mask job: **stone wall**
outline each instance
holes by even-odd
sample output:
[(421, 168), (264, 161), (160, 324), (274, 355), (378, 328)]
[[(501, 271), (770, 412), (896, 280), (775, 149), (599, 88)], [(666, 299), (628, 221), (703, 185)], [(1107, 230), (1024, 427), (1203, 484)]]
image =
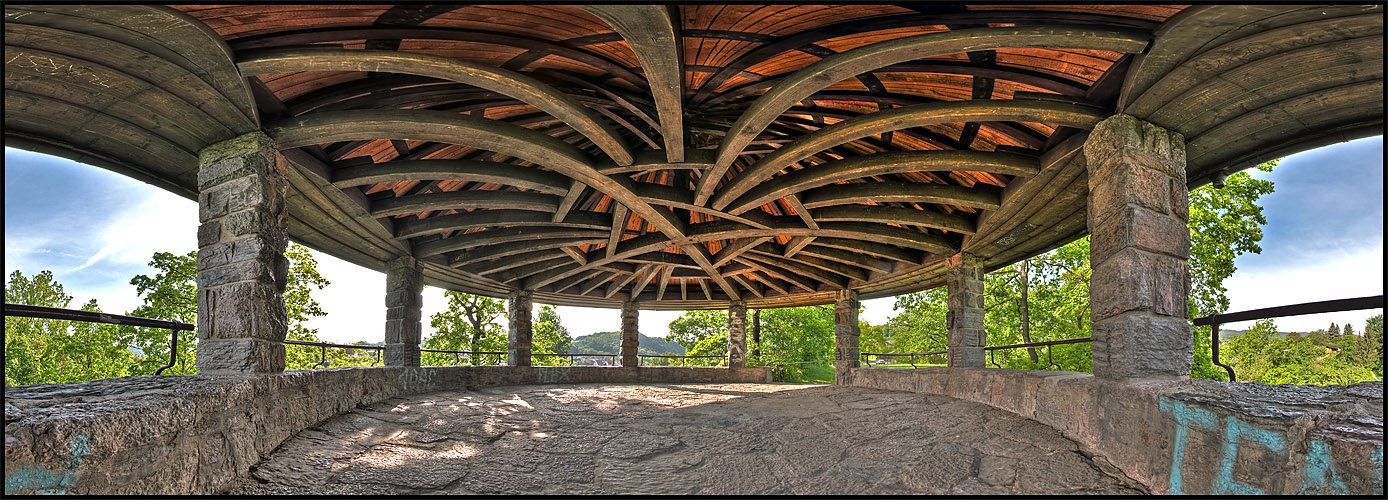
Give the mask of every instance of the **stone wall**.
[(1073, 440), (1099, 464), (1110, 465), (1158, 494), (1302, 494), (1319, 493), (1375, 495), (1383, 494), (1383, 405), (1381, 381), (1344, 386), (1305, 386), (1215, 382), (1195, 379), (1121, 383), (1081, 373), (992, 369), (926, 368), (918, 369), (854, 369), (850, 375), (852, 386), (945, 395), (997, 407), (1054, 427)]
[(5, 494), (215, 494), (229, 489), (266, 455), (295, 433), (358, 406), (413, 393), (498, 385), (609, 382), (723, 383), (772, 381), (769, 367), (731, 369), (682, 367), (544, 367), (470, 366), (466, 367), (388, 367), (297, 370), (265, 376), (150, 376), (117, 378), (73, 384), (44, 384), (6, 388), (5, 400)]

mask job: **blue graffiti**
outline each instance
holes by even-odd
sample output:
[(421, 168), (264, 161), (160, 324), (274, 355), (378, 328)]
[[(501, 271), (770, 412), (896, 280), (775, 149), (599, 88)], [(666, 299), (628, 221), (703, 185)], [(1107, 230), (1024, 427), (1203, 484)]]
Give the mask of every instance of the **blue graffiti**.
[(1246, 484), (1235, 482), (1233, 478), (1233, 471), (1238, 451), (1239, 440), (1247, 440), (1259, 444), (1273, 452), (1283, 452), (1286, 448), (1284, 439), (1281, 434), (1254, 426), (1244, 422), (1232, 416), (1226, 416), (1226, 429), (1223, 454), (1219, 471), (1214, 484), (1212, 494), (1266, 494), (1260, 489)]
[(563, 367), (537, 367), (537, 377), (538, 383), (547, 384), (558, 383), (562, 382), (567, 383), (571, 382), (570, 369), (572, 368), (564, 365)]
[(1348, 489), (1340, 475), (1334, 466), (1330, 446), (1326, 443), (1319, 441), (1308, 441), (1307, 446), (1307, 453), (1305, 474), (1299, 494), (1349, 494)]
[[(1250, 425), (1229, 415), (1225, 420), (1223, 452), (1211, 493), (1216, 494), (1264, 494), (1263, 490), (1233, 480), (1233, 471), (1240, 441), (1247, 440), (1261, 445), (1276, 453), (1286, 450), (1284, 438), (1280, 434)], [(1168, 491), (1172, 494), (1184, 494), (1183, 485), (1182, 467), (1189, 438), (1189, 426), (1193, 423), (1208, 431), (1215, 432), (1217, 428), (1217, 419), (1214, 413), (1206, 410), (1186, 406), (1183, 402), (1162, 398), (1158, 400), (1160, 409), (1171, 414), (1177, 423)]]
[(432, 379), (433, 370), (428, 368), (418, 367), (406, 367), (399, 376), (398, 379), (404, 392), (409, 393), (428, 392), (434, 390), (435, 385)]
[(1369, 458), (1375, 469), (1377, 480), (1375, 494), (1383, 494), (1383, 446), (1379, 446), (1377, 449), (1370, 452)]
[(24, 490), (31, 489), (38, 494), (65, 494), (73, 487), (80, 472), (79, 468), (90, 451), (90, 440), (87, 434), (78, 432), (74, 437), (70, 454), (63, 466), (61, 474), (39, 467), (25, 467), (5, 475), (5, 494), (12, 494)]

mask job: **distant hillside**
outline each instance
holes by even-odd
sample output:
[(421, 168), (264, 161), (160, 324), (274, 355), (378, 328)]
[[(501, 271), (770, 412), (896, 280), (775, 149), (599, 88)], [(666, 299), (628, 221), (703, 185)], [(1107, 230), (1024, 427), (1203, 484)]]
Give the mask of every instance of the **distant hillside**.
[[(620, 338), (620, 332), (599, 332), (595, 334), (574, 338), (570, 353), (586, 353), (619, 354)], [(668, 342), (664, 340), (639, 334), (638, 349), (638, 354), (649, 354), (656, 355), (668, 353), (679, 355), (685, 354), (684, 348), (675, 342)]]
[[(1219, 335), (1220, 342), (1224, 342), (1243, 335), (1246, 331), (1242, 330), (1237, 330), (1221, 329)], [(1285, 338), (1292, 333), (1299, 333), (1303, 336), (1307, 335), (1307, 332), (1277, 332), (1277, 335), (1282, 338)], [(1206, 328), (1204, 332), (1208, 333), (1208, 328)]]

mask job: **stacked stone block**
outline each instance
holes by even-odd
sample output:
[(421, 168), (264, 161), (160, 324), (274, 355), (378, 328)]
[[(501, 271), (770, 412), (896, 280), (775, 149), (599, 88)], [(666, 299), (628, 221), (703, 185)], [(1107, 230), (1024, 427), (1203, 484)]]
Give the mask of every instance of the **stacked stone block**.
[(633, 301), (625, 301), (621, 313), (620, 358), (622, 367), (634, 367), (638, 365), (639, 328), (637, 303)]
[(1193, 336), (1186, 309), (1190, 278), (1187, 263), (1190, 248), (1184, 140), (1182, 135), (1120, 113), (1097, 125), (1084, 145), (1089, 187), (1087, 222), (1091, 237), (1091, 317), (1093, 328), (1093, 375), (1114, 379), (1188, 376), (1192, 363)]
[(388, 261), (386, 268), (386, 295), (385, 300), (386, 312), (384, 361), (386, 366), (400, 366), (415, 367), (420, 366), (421, 355), (419, 346), (422, 332), (422, 298), (423, 278), (419, 263), (412, 257), (407, 256)]
[(982, 260), (971, 254), (961, 253), (953, 256), (946, 262), (947, 310), (946, 316), (947, 330), (947, 366), (952, 367), (980, 368), (985, 366), (984, 351), (986, 344), (986, 333), (984, 329), (984, 316), (983, 299), (985, 274)]
[(746, 328), (747, 310), (745, 301), (738, 300), (730, 302), (728, 313), (728, 347), (729, 353), (728, 364), (729, 368), (737, 368), (744, 367), (746, 363)]
[(511, 366), (532, 366), (532, 340), (533, 336), (532, 321), (532, 300), (533, 292), (529, 290), (518, 290), (511, 295), (508, 304), (508, 351), (507, 364)]
[(209, 375), (282, 372), (285, 366), (285, 349), (283, 343), (287, 329), (287, 315), (282, 294), (287, 283), (288, 261), (283, 255), (287, 244), (285, 203), (286, 170), (270, 138), (258, 131), (209, 146), (199, 152), (199, 215), (197, 271), (198, 347), (196, 362), (200, 373)]
[(858, 292), (854, 290), (840, 290), (835, 293), (835, 384), (850, 384), (849, 370), (860, 366), (860, 331), (858, 319), (858, 314), (860, 305)]

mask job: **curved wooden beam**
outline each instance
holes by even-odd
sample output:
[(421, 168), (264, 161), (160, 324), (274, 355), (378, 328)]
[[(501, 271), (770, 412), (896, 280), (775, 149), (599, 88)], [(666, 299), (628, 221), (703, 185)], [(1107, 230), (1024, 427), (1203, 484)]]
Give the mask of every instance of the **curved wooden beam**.
[(472, 182), (493, 183), (519, 187), (549, 193), (562, 194), (568, 191), (571, 180), (560, 174), (531, 167), (503, 163), (448, 159), (430, 159), (426, 160), (401, 160), (335, 169), (332, 173), (332, 184), (339, 188), (374, 184), (382, 182), (421, 180), (455, 180)]
[(1001, 189), (991, 190), (981, 185), (970, 188), (952, 185), (899, 182), (866, 182), (860, 183), (836, 184), (807, 191), (802, 194), (802, 201), (807, 208), (816, 208), (835, 205), (869, 202), (879, 203), (890, 202), (902, 202), (933, 203), (987, 209), (998, 209), (1001, 203)]
[(382, 199), (371, 203), (370, 210), (371, 217), (382, 217), (450, 209), (501, 209), (520, 210), (553, 213), (557, 208), (560, 200), (558, 196), (524, 192), (506, 191), (465, 190), (402, 196)]
[(634, 157), (623, 139), (588, 109), (547, 84), (517, 72), (440, 56), (393, 51), (297, 48), (293, 49), (272, 49), (249, 52), (236, 64), (243, 74), (252, 75), (308, 71), (359, 71), (388, 72), (433, 77), (467, 84), (498, 92), (517, 99), (554, 116), (581, 133), (619, 164), (630, 164)]
[(493, 229), (478, 231), (420, 243), (414, 246), (414, 256), (423, 257), (469, 248), (515, 242), (538, 240), (571, 239), (606, 237), (607, 231), (595, 229), (561, 228), (553, 227), (526, 227), (522, 226)]
[[(1004, 101), (980, 100), (976, 101), (949, 101), (921, 104), (872, 113), (849, 119), (804, 135), (760, 159), (723, 186), (712, 204), (713, 208), (724, 209), (739, 196), (789, 165), (802, 160), (819, 151), (864, 137), (896, 130), (940, 123), (963, 122), (1007, 121), (1037, 122), (1087, 129), (1107, 117), (1108, 113), (1103, 109), (1067, 102), (1032, 100), (1016, 100)], [(950, 170), (974, 170), (969, 168), (956, 168)], [(737, 214), (743, 210), (729, 210)]]
[[(737, 214), (754, 209), (764, 204), (800, 191), (841, 181), (878, 175), (922, 171), (978, 171), (1028, 177), (1035, 175), (1039, 169), (1036, 157), (1010, 153), (971, 151), (900, 151), (859, 156), (808, 167), (761, 182), (727, 207), (727, 212)], [(716, 208), (720, 202), (714, 201)]]
[(613, 220), (608, 214), (585, 211), (571, 212), (562, 222), (552, 222), (552, 213), (539, 211), (502, 209), (486, 209), (447, 215), (436, 215), (422, 219), (410, 218), (397, 220), (395, 236), (398, 240), (449, 231), (456, 231), (482, 227), (511, 226), (529, 226), (560, 227), (590, 229), (608, 229)]
[(661, 5), (590, 5), (582, 8), (604, 21), (622, 36), (634, 53), (648, 81), (648, 87), (655, 103), (661, 125), (660, 129), (664, 140), (664, 148), (669, 162), (674, 163), (684, 162), (683, 87), (684, 74), (682, 60), (681, 41), (677, 26), (671, 18), (669, 7)]
[(718, 150), (717, 163), (702, 179), (695, 198), (696, 203), (702, 204), (712, 195), (718, 181), (732, 162), (772, 120), (799, 101), (819, 90), (859, 74), (888, 65), (934, 56), (971, 51), (1008, 48), (1091, 49), (1130, 53), (1141, 52), (1148, 44), (1148, 34), (1132, 30), (1118, 30), (1068, 26), (977, 28), (921, 35), (872, 44), (832, 55), (794, 73), (756, 100), (731, 128)]
[(927, 210), (883, 205), (855, 205), (828, 206), (810, 210), (810, 214), (816, 221), (825, 222), (869, 222), (885, 224), (904, 224), (928, 227), (970, 235), (976, 233), (976, 223), (969, 218)]
[(531, 252), (556, 249), (564, 247), (599, 243), (605, 240), (605, 234), (602, 238), (566, 238), (537, 240), (529, 239), (522, 241), (488, 245), (477, 249), (461, 252), (450, 259), (448, 264), (454, 267), (461, 267), (472, 263)]

